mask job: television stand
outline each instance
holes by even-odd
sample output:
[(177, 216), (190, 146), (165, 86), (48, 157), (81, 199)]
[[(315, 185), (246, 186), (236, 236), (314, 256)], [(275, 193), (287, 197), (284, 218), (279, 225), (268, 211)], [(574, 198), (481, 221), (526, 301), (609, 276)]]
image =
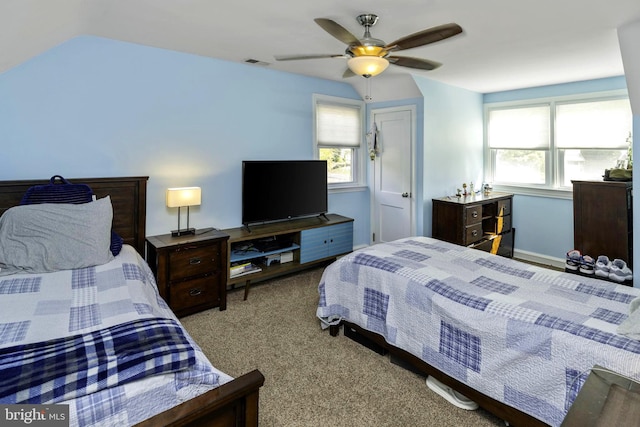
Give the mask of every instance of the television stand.
[[(260, 281), (314, 267), (334, 260), (338, 256), (351, 252), (353, 248), (353, 219), (335, 214), (327, 214), (319, 216), (295, 219), (285, 221), (254, 225), (249, 229), (246, 223), (242, 227), (220, 230), (230, 236), (227, 251), (228, 287), (244, 282), (245, 292), (244, 299), (247, 299), (251, 283)], [(269, 245), (264, 244), (265, 240), (269, 240)]]

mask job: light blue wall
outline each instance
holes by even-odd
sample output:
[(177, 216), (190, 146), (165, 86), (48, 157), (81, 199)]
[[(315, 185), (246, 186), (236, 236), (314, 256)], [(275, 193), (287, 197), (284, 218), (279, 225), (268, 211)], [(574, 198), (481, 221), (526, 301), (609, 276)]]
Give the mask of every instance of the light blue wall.
[(476, 189), (482, 185), (483, 165), (483, 110), (481, 94), (416, 76), (415, 81), (424, 98), (424, 116), (423, 123), (424, 133), (422, 166), (423, 174), (423, 203), (424, 207), (423, 226), (423, 234), (431, 237), (432, 225), (432, 199), (455, 194), (457, 188), (461, 188), (463, 183), (474, 182)]
[[(225, 228), (239, 226), (241, 219), (241, 161), (245, 159), (312, 159), (312, 93), (361, 99), (351, 85), (270, 70), (266, 68), (229, 62), (90, 36), (81, 36), (73, 39), (19, 66), (0, 75), (0, 139), (2, 148), (0, 180), (47, 178), (55, 174), (71, 177), (150, 175), (148, 187), (147, 235), (163, 233), (177, 227), (177, 211), (165, 207), (164, 194), (166, 188), (176, 186), (202, 186), (202, 206), (191, 209), (191, 225), (198, 228), (211, 226)], [(369, 208), (368, 193), (358, 192), (352, 196), (333, 194), (329, 196), (329, 210), (356, 218), (354, 244), (368, 243)], [(282, 182), (282, 191), (287, 191), (287, 184)]]
[[(0, 161), (0, 179), (46, 178), (55, 174), (74, 177), (149, 175), (148, 235), (162, 233), (176, 227), (177, 212), (164, 206), (164, 190), (170, 186), (197, 185), (203, 188), (203, 206), (191, 210), (192, 226), (226, 228), (240, 225), (240, 202), (241, 160), (312, 158), (312, 93), (361, 99), (350, 84), (279, 72), (273, 70), (84, 35), (71, 40), (19, 66), (0, 75), (0, 139), (4, 153)], [(424, 98), (369, 104), (368, 109), (415, 104), (417, 112), (417, 234), (431, 235), (431, 198), (452, 194), (464, 182), (482, 183), (482, 103), (625, 88), (625, 81), (622, 77), (481, 95), (420, 77), (414, 79)], [(572, 201), (516, 195), (513, 222), (517, 230), (516, 249), (560, 258), (573, 245)], [(370, 235), (369, 191), (329, 194), (329, 211), (356, 218), (354, 245), (368, 244)], [(636, 114), (634, 129), (640, 128)]]
[[(565, 253), (573, 248), (573, 200), (517, 195), (514, 198), (513, 225), (516, 229), (515, 245), (518, 250), (564, 259)], [(561, 96), (612, 90), (626, 89), (626, 82), (624, 77), (614, 77), (601, 79), (563, 84), (484, 94), (483, 99), (486, 103), (522, 100), (556, 96)]]
[(483, 94), (483, 102), (488, 103), (523, 100), (548, 97), (580, 94), (612, 90), (626, 89), (626, 81), (624, 76), (613, 77), (584, 81), (553, 85), (513, 90), (500, 92), (489, 93)]

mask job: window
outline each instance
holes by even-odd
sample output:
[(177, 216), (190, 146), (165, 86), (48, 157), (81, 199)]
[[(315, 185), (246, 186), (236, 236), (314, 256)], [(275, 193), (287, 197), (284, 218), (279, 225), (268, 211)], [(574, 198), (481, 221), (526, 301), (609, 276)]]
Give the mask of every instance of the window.
[(554, 98), (524, 102), (492, 104), (486, 106), (486, 179), (496, 185), (517, 186), (543, 189), (568, 190), (572, 187), (571, 180), (582, 180), (601, 179), (605, 169), (614, 167), (619, 161), (624, 163), (627, 157), (632, 126), (632, 115), (629, 100), (626, 94), (609, 93), (602, 95), (592, 95), (579, 98), (575, 97)]
[(360, 159), (362, 150), (360, 149), (363, 139), (363, 125), (364, 105), (361, 101), (324, 96), (314, 95), (314, 114), (315, 118), (314, 137), (316, 153), (317, 158), (327, 161), (328, 175), (328, 183), (330, 188), (335, 188), (361, 185), (363, 181), (363, 163)]

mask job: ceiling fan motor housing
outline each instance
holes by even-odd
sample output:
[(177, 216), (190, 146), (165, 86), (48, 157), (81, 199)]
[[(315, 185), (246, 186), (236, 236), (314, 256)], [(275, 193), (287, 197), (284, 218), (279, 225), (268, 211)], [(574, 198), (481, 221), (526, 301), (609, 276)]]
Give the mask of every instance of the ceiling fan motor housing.
[(376, 24), (378, 20), (378, 16), (374, 14), (360, 14), (356, 19), (359, 24), (365, 27), (365, 32), (363, 36), (359, 41), (361, 43), (349, 45), (346, 52), (352, 56), (377, 56), (384, 57), (388, 55), (388, 51), (384, 50), (385, 42), (379, 39), (372, 37), (370, 33), (370, 27)]

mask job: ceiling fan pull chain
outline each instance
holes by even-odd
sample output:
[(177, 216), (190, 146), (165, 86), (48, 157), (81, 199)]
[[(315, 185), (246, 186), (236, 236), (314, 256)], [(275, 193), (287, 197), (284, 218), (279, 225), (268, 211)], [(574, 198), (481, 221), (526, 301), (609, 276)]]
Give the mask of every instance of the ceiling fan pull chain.
[(371, 78), (365, 78), (366, 82), (366, 88), (365, 101), (368, 102), (372, 102), (373, 99), (371, 95)]

